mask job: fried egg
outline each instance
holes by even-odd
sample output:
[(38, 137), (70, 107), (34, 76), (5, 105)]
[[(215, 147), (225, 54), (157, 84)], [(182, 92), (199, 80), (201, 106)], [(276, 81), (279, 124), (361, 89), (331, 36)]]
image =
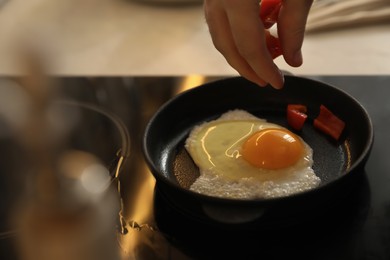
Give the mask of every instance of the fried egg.
[(185, 142), (185, 147), (200, 171), (200, 175), (190, 187), (192, 191), (216, 197), (245, 199), (282, 197), (312, 189), (318, 186), (321, 181), (312, 170), (313, 160), (313, 152), (310, 146), (299, 136), (279, 125), (257, 117), (243, 110), (236, 109), (225, 113), (215, 120), (203, 123), (193, 128)]

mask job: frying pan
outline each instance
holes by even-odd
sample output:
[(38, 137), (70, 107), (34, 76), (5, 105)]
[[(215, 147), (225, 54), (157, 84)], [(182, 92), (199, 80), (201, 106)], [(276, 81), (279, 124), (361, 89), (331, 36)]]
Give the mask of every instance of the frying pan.
[[(260, 87), (241, 77), (234, 77), (213, 81), (179, 94), (160, 107), (147, 124), (143, 141), (143, 152), (149, 168), (156, 179), (156, 188), (176, 209), (189, 216), (201, 221), (213, 222), (224, 225), (231, 225), (249, 223), (266, 226), (286, 224), (303, 217), (310, 217), (324, 210), (328, 210), (347, 193), (356, 181), (356, 176), (364, 173), (364, 167), (369, 156), (374, 139), (372, 122), (365, 108), (351, 95), (325, 83), (297, 76), (285, 76), (285, 87), (279, 91), (269, 87)], [(302, 130), (297, 132), (313, 149), (314, 171), (321, 179), (321, 185), (315, 189), (286, 197), (267, 199), (230, 199), (213, 197), (193, 192), (188, 189), (191, 184), (199, 175), (199, 171), (184, 148), (184, 142), (193, 127), (205, 121), (215, 119), (225, 112), (232, 109), (243, 109), (259, 117), (289, 128), (286, 118), (286, 106), (290, 103), (307, 105), (308, 111), (308, 118)], [(314, 128), (313, 121), (318, 114), (321, 103), (345, 122), (346, 126), (340, 139), (336, 141)]]

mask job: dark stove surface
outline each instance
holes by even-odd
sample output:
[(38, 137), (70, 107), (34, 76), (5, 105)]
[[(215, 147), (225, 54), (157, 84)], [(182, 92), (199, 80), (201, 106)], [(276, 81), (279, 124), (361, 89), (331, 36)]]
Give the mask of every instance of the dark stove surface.
[[(162, 104), (174, 95), (188, 87), (196, 86), (204, 82), (216, 80), (223, 77), (186, 76), (186, 77), (66, 77), (58, 78), (61, 90), (66, 97), (96, 104), (118, 115), (127, 126), (131, 139), (131, 155), (126, 163), (121, 176), (124, 224), (124, 234), (118, 233), (118, 246), (122, 259), (288, 259), (390, 259), (390, 139), (388, 135), (390, 131), (390, 76), (314, 76), (310, 77), (343, 89), (357, 99), (368, 111), (373, 122), (375, 133), (375, 139), (371, 155), (357, 186), (344, 198), (334, 205), (312, 218), (306, 218), (288, 226), (257, 229), (250, 226), (217, 226), (191, 218), (174, 207), (155, 184), (154, 178), (147, 168), (143, 159), (141, 145), (144, 128), (149, 119)], [(12, 259), (17, 255), (12, 245), (15, 233), (3, 233), (0, 239), (0, 259)]]

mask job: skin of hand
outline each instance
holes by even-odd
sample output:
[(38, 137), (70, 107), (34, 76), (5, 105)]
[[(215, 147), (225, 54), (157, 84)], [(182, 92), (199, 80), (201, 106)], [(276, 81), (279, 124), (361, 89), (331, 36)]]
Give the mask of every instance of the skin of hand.
[[(259, 0), (204, 0), (204, 12), (206, 20), (214, 46), (225, 58), (230, 65), (242, 76), (255, 83), (261, 86), (269, 84), (277, 89), (282, 88), (284, 83), (284, 77), (282, 73), (274, 62), (266, 47), (265, 38), (265, 30), (259, 15)], [(306, 23), (307, 19), (313, 0), (283, 0), (279, 15), (277, 22), (278, 36), (281, 44), (282, 54), (288, 65), (295, 67), (299, 67), (303, 62), (301, 49), (303, 42)]]

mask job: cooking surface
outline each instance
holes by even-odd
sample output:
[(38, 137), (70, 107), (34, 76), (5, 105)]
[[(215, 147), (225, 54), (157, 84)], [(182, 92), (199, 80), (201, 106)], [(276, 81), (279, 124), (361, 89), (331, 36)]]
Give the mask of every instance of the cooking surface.
[[(161, 105), (172, 96), (186, 88), (198, 85), (206, 81), (218, 79), (217, 77), (209, 78), (195, 76), (187, 77), (99, 77), (91, 78), (73, 77), (59, 78), (62, 91), (68, 97), (97, 104), (117, 114), (128, 127), (132, 142), (131, 155), (127, 161), (121, 176), (121, 195), (124, 204), (123, 213), (124, 218), (122, 234), (118, 234), (118, 243), (122, 259), (196, 259), (246, 257), (256, 256), (257, 258), (278, 259), (285, 257), (319, 259), (390, 259), (390, 193), (388, 189), (390, 182), (390, 163), (387, 157), (390, 152), (390, 140), (388, 136), (390, 129), (390, 108), (388, 100), (390, 93), (390, 76), (333, 76), (311, 77), (343, 89), (357, 99), (367, 110), (373, 122), (375, 133), (374, 145), (364, 173), (355, 187), (335, 204), (319, 212), (309, 212), (305, 218), (292, 219), (288, 226), (276, 226), (259, 229), (250, 225), (226, 226), (216, 226), (193, 219), (183, 214), (172, 205), (155, 185), (155, 181), (144, 162), (141, 147), (144, 127), (148, 120)], [(10, 259), (16, 255), (12, 245), (17, 232), (11, 232), (0, 235), (0, 259)]]

